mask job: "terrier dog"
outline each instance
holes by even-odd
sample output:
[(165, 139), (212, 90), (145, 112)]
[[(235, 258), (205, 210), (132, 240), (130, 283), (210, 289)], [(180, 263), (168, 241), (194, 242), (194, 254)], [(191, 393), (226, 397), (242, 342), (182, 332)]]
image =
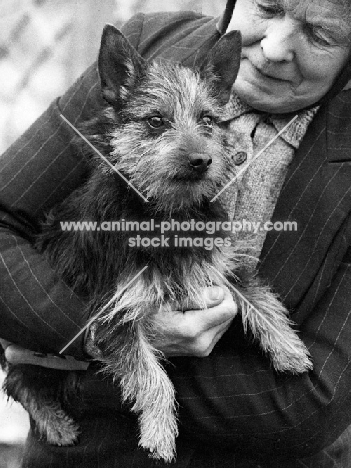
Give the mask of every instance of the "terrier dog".
[[(89, 301), (91, 315), (103, 310), (90, 329), (89, 340), (95, 358), (102, 363), (103, 369), (120, 383), (123, 401), (131, 405), (131, 411), (138, 415), (140, 434), (139, 445), (150, 452), (152, 457), (169, 462), (175, 458), (175, 440), (178, 435), (174, 387), (161, 364), (163, 356), (152, 344), (160, 333), (155, 318), (155, 312), (206, 307), (200, 292), (207, 286), (216, 285), (228, 287), (237, 301), (245, 330), (249, 328), (278, 371), (301, 373), (312, 368), (308, 352), (292, 327), (286, 309), (268, 287), (246, 273), (240, 251), (234, 237), (220, 226), (228, 219), (225, 204), (219, 199), (211, 201), (232, 175), (231, 151), (221, 119), (239, 68), (241, 47), (239, 33), (233, 32), (221, 38), (202, 63), (189, 68), (165, 60), (145, 61), (117, 29), (107, 24), (103, 33), (98, 62), (102, 93), (109, 106), (81, 127), (81, 131), (108, 160), (109, 164), (84, 146), (91, 161), (91, 172), (87, 181), (49, 214), (36, 243), (62, 278), (80, 295)], [(53, 378), (52, 385), (56, 390), (43, 395), (32, 386), (26, 373), (35, 372), (33, 368), (11, 366), (5, 387), (9, 394), (24, 405), (36, 422), (39, 432), (51, 443), (68, 446), (77, 440), (79, 429), (58, 401), (50, 404), (50, 395), (61, 394), (74, 393), (75, 384), (74, 374), (70, 373), (65, 380)], [(98, 224), (117, 221), (138, 223), (131, 242), (131, 233), (124, 229), (109, 231), (61, 230), (62, 221), (94, 221)], [(187, 233), (187, 242), (180, 244), (176, 224), (216, 222), (219, 227), (212, 236), (203, 230)], [(168, 223), (167, 238), (162, 238), (164, 223)], [(115, 168), (128, 180), (128, 187)]]

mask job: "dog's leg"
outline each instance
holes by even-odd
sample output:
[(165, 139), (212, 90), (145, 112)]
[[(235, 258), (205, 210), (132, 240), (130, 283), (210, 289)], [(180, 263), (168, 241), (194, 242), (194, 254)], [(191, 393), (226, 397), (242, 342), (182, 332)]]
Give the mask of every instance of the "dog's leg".
[[(113, 328), (114, 341), (109, 343), (103, 351), (102, 361), (106, 372), (113, 375), (119, 381), (122, 394), (122, 400), (126, 403), (131, 404), (131, 411), (138, 415), (140, 435), (139, 446), (151, 452), (151, 457), (169, 462), (175, 458), (175, 440), (178, 434), (176, 415), (175, 393), (173, 385), (159, 361), (161, 354), (150, 343), (149, 337), (152, 332), (152, 322), (149, 316), (126, 322)], [(111, 331), (100, 328), (99, 332), (100, 336), (108, 335)]]
[(26, 370), (22, 372), (21, 366), (9, 366), (9, 371), (4, 383), (4, 390), (8, 395), (21, 404), (35, 422), (35, 425), (41, 437), (45, 438), (49, 444), (61, 446), (73, 445), (77, 440), (79, 433), (79, 427), (70, 416), (68, 416), (61, 406), (58, 398), (54, 398), (51, 387), (50, 389), (45, 388), (45, 383), (38, 379), (34, 369), (32, 385), (28, 382), (31, 372), (30, 367), (26, 366)]
[(175, 403), (175, 393), (173, 385), (163, 368), (159, 362), (159, 354), (152, 346), (147, 338), (145, 330), (145, 323), (147, 319), (133, 323), (135, 343), (131, 346), (129, 355), (127, 359), (132, 361), (128, 373), (121, 378), (121, 385), (124, 400), (133, 400), (132, 411), (139, 415), (140, 438), (139, 445), (151, 452), (153, 458), (162, 459), (169, 463), (175, 456), (175, 439), (178, 434)]
[[(269, 289), (262, 286), (249, 286), (243, 290), (234, 292), (239, 301), (242, 305), (242, 318), (245, 330), (249, 328), (259, 343), (262, 348), (271, 358), (274, 368), (278, 371), (288, 371), (296, 374), (305, 372), (312, 369), (312, 364), (308, 350), (302, 341), (298, 336), (297, 332), (292, 328), (293, 324), (287, 315), (287, 310)], [(244, 299), (243, 302), (243, 295), (252, 306), (251, 308)]]

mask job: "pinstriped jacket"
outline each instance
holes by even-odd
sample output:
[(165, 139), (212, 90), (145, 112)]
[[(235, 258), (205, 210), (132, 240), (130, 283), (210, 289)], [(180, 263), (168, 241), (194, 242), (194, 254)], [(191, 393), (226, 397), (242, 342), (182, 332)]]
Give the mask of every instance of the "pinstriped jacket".
[[(169, 371), (176, 386), (180, 408), (181, 431), (197, 443), (210, 443), (213, 447), (255, 458), (259, 454), (271, 460), (281, 458), (304, 459), (321, 451), (334, 442), (351, 423), (351, 251), (348, 247), (351, 243), (351, 92), (345, 91), (321, 108), (308, 130), (292, 162), (276, 206), (272, 221), (297, 221), (297, 232), (269, 232), (262, 251), (259, 274), (269, 281), (287, 305), (299, 327), (301, 337), (310, 348), (315, 370), (302, 376), (278, 375), (273, 372), (268, 361), (243, 334), (239, 321), (235, 320), (232, 326), (209, 357), (204, 359), (175, 358)], [(86, 321), (83, 303), (53, 272), (31, 246), (30, 239), (45, 211), (65, 197), (83, 181), (87, 173), (87, 164), (82, 155), (76, 153), (71, 143), (74, 134), (58, 116), (61, 111), (74, 125), (103, 104), (99, 94), (95, 64), (81, 77), (65, 95), (56, 101), (0, 159), (0, 336), (29, 348), (59, 351)], [(216, 29), (216, 20), (193, 13), (137, 15), (125, 25), (124, 32), (134, 46), (147, 58), (159, 56), (176, 60), (188, 65), (207, 52), (220, 36)], [(68, 351), (78, 357), (82, 357), (82, 341), (77, 341)]]

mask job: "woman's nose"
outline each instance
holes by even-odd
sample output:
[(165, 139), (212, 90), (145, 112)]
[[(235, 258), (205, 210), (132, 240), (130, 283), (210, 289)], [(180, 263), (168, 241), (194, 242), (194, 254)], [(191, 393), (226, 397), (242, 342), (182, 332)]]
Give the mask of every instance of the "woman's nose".
[(294, 59), (296, 43), (298, 34), (298, 28), (293, 19), (280, 18), (278, 19), (272, 19), (265, 32), (265, 36), (261, 41), (262, 52), (265, 58), (266, 59), (272, 62), (290, 62)]

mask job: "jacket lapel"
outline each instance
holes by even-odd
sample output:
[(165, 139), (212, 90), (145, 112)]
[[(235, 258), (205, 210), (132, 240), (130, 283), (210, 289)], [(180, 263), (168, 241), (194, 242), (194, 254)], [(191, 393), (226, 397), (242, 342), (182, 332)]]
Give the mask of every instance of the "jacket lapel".
[(272, 221), (296, 221), (298, 230), (289, 232), (269, 231), (261, 255), (259, 274), (271, 283), (289, 308), (296, 308), (313, 282), (329, 251), (335, 237), (351, 208), (351, 125), (346, 108), (351, 104), (351, 93), (343, 93), (320, 110), (311, 125), (289, 169), (286, 179), (276, 206)]

